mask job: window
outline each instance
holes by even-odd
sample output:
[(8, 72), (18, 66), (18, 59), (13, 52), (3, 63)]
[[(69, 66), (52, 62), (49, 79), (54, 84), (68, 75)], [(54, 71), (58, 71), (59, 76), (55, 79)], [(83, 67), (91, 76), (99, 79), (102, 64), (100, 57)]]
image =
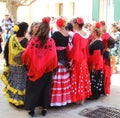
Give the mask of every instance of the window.
[(59, 6), (59, 16), (63, 16), (63, 3), (60, 3)]

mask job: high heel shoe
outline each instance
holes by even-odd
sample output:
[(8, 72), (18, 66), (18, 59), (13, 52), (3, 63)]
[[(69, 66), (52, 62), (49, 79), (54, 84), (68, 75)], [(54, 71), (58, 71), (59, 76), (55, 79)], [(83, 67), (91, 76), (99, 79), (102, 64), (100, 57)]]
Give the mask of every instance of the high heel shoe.
[(47, 113), (47, 109), (43, 109), (41, 112), (42, 116), (45, 116)]
[(32, 117), (33, 117), (35, 113), (34, 110), (32, 110), (27, 113)]

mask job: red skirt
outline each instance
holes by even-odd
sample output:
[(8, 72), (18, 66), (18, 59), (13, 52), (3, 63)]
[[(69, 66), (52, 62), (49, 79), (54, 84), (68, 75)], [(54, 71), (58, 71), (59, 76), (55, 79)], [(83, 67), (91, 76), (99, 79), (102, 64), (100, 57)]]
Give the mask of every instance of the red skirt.
[(63, 106), (68, 104), (66, 103), (71, 103), (71, 95), (70, 90), (71, 92), (70, 87), (71, 89), (70, 80), (70, 75), (67, 68), (62, 64), (60, 63), (58, 63), (58, 67), (57, 72), (53, 74), (52, 81), (52, 89), (51, 98), (51, 102), (50, 106)]
[(87, 63), (84, 61), (82, 63), (80, 62), (74, 62), (73, 64), (71, 76), (71, 88), (72, 102), (82, 101), (87, 98), (88, 98), (92, 95), (91, 88), (90, 79), (90, 75), (88, 69)]
[(104, 94), (110, 94), (110, 90), (111, 80), (111, 67), (107, 65), (104, 64), (104, 71), (103, 69), (104, 75)]

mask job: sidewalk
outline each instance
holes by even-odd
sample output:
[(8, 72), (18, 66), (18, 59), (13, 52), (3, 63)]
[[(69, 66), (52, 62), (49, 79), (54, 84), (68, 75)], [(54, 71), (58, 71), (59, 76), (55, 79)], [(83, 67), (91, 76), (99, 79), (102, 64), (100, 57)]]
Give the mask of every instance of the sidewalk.
[[(111, 94), (108, 96), (102, 96), (100, 99), (91, 101), (87, 100), (85, 101), (84, 105), (75, 104), (71, 104), (67, 106), (63, 107), (49, 108), (48, 113), (44, 118), (86, 118), (82, 116), (81, 117), (80, 113), (82, 110), (87, 109), (91, 109), (96, 107), (97, 106), (103, 106), (112, 107), (120, 109), (120, 74), (114, 74), (112, 75), (111, 84)], [(2, 81), (0, 79), (0, 118), (30, 118), (30, 117), (24, 109), (18, 108), (15, 107), (8, 103), (5, 96), (4, 97), (2, 89), (4, 88), (4, 85)], [(40, 115), (41, 109), (39, 108), (37, 108), (35, 112), (36, 112), (35, 118), (40, 118), (44, 117)], [(2, 73), (4, 61), (2, 60), (0, 60), (0, 74)]]

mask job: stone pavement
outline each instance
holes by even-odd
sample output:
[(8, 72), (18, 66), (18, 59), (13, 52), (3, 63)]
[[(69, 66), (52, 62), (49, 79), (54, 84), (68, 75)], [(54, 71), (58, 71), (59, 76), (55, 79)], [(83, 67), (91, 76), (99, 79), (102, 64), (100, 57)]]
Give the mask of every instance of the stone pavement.
[[(93, 101), (86, 100), (84, 104), (85, 105), (75, 104), (71, 104), (67, 106), (63, 107), (49, 108), (48, 113), (44, 118), (86, 118), (84, 117), (79, 115), (80, 112), (85, 109), (91, 109), (97, 106), (109, 106), (117, 108), (120, 108), (120, 74), (114, 74), (112, 75), (111, 84), (111, 94), (107, 96), (102, 96), (100, 99), (96, 100), (91, 100)], [(21, 108), (17, 108), (8, 103), (4, 95), (2, 90), (4, 87), (4, 85), (2, 81), (0, 79), (0, 118), (30, 118), (30, 117), (25, 110)], [(37, 118), (44, 117), (40, 115), (41, 108), (36, 108), (36, 115), (33, 117)], [(1, 59), (0, 62), (0, 75), (1, 75), (3, 68), (4, 60)]]

